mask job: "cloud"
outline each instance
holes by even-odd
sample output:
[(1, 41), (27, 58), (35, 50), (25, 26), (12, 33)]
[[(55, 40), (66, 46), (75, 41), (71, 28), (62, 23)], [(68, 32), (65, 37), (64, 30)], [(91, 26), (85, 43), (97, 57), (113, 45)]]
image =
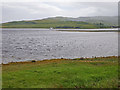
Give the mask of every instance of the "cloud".
[(48, 5), (49, 4), (39, 3), (4, 3), (3, 6), (2, 11), (3, 21), (8, 21), (13, 20), (11, 21), (16, 20), (23, 20), (27, 19), (25, 20), (34, 19), (39, 19), (44, 17), (53, 16), (55, 14), (61, 14), (59, 13), (63, 11), (61, 9), (54, 6)]
[(26, 2), (4, 2), (3, 5), (2, 10), (3, 22), (14, 21), (21, 20), (25, 20), (40, 19), (48, 17), (57, 16), (64, 16), (71, 17), (88, 16), (116, 16), (118, 11), (117, 8), (117, 3), (113, 2), (109, 3), (111, 2), (104, 3), (106, 2), (97, 3), (99, 2), (91, 2), (93, 3), (89, 2), (28, 2), (30, 3)]
[(119, 2), (119, 0), (2, 0), (2, 2)]

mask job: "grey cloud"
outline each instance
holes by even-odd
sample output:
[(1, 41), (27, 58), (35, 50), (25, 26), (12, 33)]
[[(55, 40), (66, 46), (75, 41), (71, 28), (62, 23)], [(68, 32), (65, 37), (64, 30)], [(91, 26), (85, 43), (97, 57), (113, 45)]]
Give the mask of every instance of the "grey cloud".
[(11, 2), (7, 3), (8, 2), (4, 3), (3, 4), (2, 11), (2, 16), (3, 22), (13, 21), (20, 20), (25, 20), (40, 19), (48, 17), (57, 16), (69, 16), (73, 17), (86, 16), (117, 16), (117, 11), (118, 13), (117, 6), (118, 8), (117, 3), (118, 2), (114, 3), (116, 2), (101, 2), (103, 3), (93, 2), (94, 3), (88, 2), (85, 3), (81, 2), (36, 2), (38, 3), (34, 2), (20, 2), (14, 3), (16, 2)]

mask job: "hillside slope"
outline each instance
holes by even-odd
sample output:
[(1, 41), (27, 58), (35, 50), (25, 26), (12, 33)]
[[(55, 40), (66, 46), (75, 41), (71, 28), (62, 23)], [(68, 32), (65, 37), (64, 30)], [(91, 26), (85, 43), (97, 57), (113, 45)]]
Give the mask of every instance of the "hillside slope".
[(16, 21), (5, 23), (2, 24), (2, 27), (5, 28), (51, 28), (49, 27), (58, 28), (76, 28), (81, 29), (96, 28), (110, 28), (114, 26), (117, 26), (117, 17), (112, 17), (110, 20), (110, 17), (80, 17), (76, 18), (66, 17), (49, 17), (51, 18), (47, 18), (39, 20), (23, 21)]

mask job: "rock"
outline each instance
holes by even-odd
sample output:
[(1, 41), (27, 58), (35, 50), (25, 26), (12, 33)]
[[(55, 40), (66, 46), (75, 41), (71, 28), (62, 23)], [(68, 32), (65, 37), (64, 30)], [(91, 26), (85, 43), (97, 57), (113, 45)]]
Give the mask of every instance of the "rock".
[(30, 61), (33, 62), (37, 62), (34, 60)]

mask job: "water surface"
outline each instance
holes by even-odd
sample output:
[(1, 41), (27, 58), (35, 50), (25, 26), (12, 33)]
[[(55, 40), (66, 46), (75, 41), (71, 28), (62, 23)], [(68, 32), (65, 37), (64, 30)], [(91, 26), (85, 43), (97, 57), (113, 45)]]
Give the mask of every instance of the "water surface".
[(68, 32), (64, 31), (66, 32), (44, 29), (46, 30), (40, 29), (42, 30), (36, 29), (13, 29), (3, 29), (2, 36), (3, 41), (2, 42), (2, 49), (3, 59), (3, 63), (14, 62), (18, 61), (35, 60), (40, 60), (58, 58), (76, 58), (83, 57), (102, 56), (111, 56), (118, 55), (118, 33), (116, 32)]

